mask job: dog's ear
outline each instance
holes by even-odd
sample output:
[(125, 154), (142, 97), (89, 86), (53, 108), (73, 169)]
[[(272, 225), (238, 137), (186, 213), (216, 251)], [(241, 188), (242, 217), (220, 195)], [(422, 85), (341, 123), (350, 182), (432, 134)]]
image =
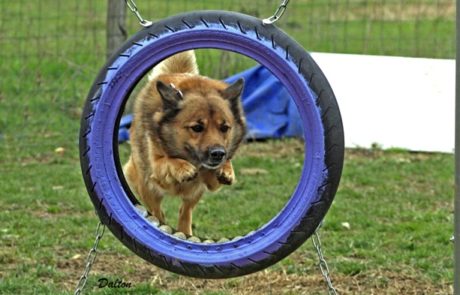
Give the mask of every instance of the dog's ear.
[(225, 89), (221, 91), (221, 94), (223, 98), (231, 101), (239, 99), (244, 87), (244, 80), (243, 78), (239, 78), (238, 80)]
[(172, 109), (177, 108), (177, 107), (179, 103), (183, 98), (181, 91), (177, 89), (173, 86), (172, 85), (170, 86), (158, 80), (156, 84), (157, 89), (162, 99), (163, 103), (163, 107), (165, 110), (168, 109)]
[(242, 93), (244, 86), (244, 80), (243, 78), (239, 78), (238, 80), (220, 92), (223, 98), (229, 101), (231, 110), (235, 118), (243, 118), (243, 110), (241, 101), (240, 97)]
[(246, 121), (244, 115), (244, 111), (242, 106), (242, 102), (240, 98), (243, 91), (244, 85), (244, 79), (240, 78), (224, 90), (221, 93), (223, 97), (229, 101), (231, 110), (235, 119), (235, 123), (232, 127), (232, 135), (229, 147), (227, 153), (228, 159), (231, 159), (236, 151), (242, 140), (244, 139), (246, 131)]

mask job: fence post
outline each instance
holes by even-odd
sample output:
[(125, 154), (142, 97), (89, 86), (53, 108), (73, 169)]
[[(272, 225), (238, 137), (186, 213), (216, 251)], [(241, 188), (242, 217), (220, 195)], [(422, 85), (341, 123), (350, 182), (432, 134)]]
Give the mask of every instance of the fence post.
[(106, 34), (107, 42), (106, 53), (106, 57), (109, 58), (116, 49), (127, 39), (126, 22), (126, 5), (124, 1), (120, 0), (108, 0), (107, 17), (107, 23)]

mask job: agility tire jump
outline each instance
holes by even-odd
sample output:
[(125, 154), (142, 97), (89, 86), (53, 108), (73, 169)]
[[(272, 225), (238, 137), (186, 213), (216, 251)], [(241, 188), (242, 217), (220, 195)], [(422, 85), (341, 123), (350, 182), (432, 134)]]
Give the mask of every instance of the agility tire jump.
[[(344, 148), (343, 129), (339, 109), (333, 92), (323, 73), (307, 52), (284, 32), (272, 25), (263, 25), (261, 20), (244, 14), (222, 11), (197, 11), (166, 18), (135, 34), (108, 62), (100, 72), (89, 93), (81, 120), (80, 141), (81, 168), (87, 189), (100, 219), (122, 243), (139, 256), (159, 267), (183, 275), (204, 278), (225, 278), (245, 275), (265, 268), (286, 257), (310, 237), (323, 219), (333, 200), (339, 183), (343, 164)], [(293, 194), (282, 210), (264, 226), (241, 238), (222, 243), (205, 244), (182, 240), (161, 231), (150, 223), (136, 208), (137, 201), (125, 181), (118, 156), (117, 134), (119, 121), (129, 95), (140, 79), (154, 66), (167, 57), (184, 50), (210, 48), (232, 51), (250, 57), (266, 67), (284, 84), (296, 103), (303, 124), (305, 144), (305, 157), (301, 176)]]

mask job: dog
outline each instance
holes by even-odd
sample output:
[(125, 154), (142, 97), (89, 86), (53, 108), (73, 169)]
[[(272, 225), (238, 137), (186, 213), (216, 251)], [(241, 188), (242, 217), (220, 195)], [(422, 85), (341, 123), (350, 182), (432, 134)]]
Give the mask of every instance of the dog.
[(177, 230), (187, 235), (192, 236), (192, 211), (206, 190), (216, 191), (223, 185), (232, 185), (235, 181), (235, 175), (231, 161), (245, 135), (246, 125), (240, 97), (244, 86), (244, 80), (240, 79), (230, 85), (221, 81), (199, 75), (194, 51), (185, 51), (172, 56), (158, 64), (149, 75), (149, 80), (134, 101), (133, 112), (133, 120), (130, 130), (131, 156), (123, 168), (126, 180), (133, 191), (141, 200), (149, 212), (164, 224), (165, 216), (161, 208), (161, 203), (165, 194), (179, 196), (183, 200), (180, 208)]

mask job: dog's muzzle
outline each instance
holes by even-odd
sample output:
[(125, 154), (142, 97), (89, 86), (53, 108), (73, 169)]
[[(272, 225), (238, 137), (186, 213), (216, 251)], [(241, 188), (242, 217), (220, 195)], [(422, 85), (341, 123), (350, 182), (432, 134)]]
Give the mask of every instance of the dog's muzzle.
[(204, 166), (209, 169), (214, 169), (218, 167), (222, 164), (224, 160), (226, 155), (226, 150), (222, 147), (218, 146), (216, 147), (212, 147), (208, 149), (207, 158), (207, 159), (203, 165)]

